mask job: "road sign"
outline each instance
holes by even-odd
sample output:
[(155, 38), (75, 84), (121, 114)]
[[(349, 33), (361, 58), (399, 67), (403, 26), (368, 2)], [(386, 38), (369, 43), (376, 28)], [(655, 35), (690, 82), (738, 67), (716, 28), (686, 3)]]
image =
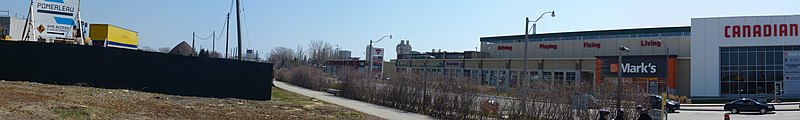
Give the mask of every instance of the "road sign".
[(73, 30), (76, 23), (76, 19), (78, 11), (78, 7), (79, 3), (78, 0), (34, 0), (33, 9), (34, 26), (38, 26), (37, 31), (39, 32), (39, 36), (43, 38), (71, 38), (73, 34)]

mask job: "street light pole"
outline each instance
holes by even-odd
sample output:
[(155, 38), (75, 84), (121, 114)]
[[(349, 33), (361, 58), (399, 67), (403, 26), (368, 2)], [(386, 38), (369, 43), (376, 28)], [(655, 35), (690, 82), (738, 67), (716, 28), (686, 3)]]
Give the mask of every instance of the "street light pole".
[[(535, 33), (536, 23), (545, 15), (549, 13), (550, 15), (551, 13), (551, 17), (555, 17), (555, 12), (553, 11), (547, 11), (549, 12), (545, 12), (541, 15), (535, 20), (534, 21), (530, 21), (528, 17), (526, 17), (526, 19), (525, 23), (526, 23), (525, 27), (524, 42), (525, 42), (524, 46), (524, 50), (523, 69), (523, 78), (526, 80), (524, 81), (529, 81), (528, 62), (528, 57), (529, 37), (529, 32), (532, 31)], [(533, 24), (530, 28), (528, 27), (531, 22), (533, 22)], [(519, 79), (521, 80), (515, 81), (517, 83), (523, 79)]]
[(384, 38), (389, 37), (387, 38), (392, 39), (392, 35), (386, 35), (375, 41), (373, 42), (371, 39), (370, 42), (368, 46), (368, 48), (365, 59), (368, 63), (366, 64), (369, 66), (365, 66), (365, 71), (367, 72), (368, 78), (372, 78), (372, 71), (373, 61), (371, 60), (372, 56), (371, 52), (373, 51), (373, 43), (377, 43), (384, 39)]
[[(665, 96), (661, 96), (665, 99), (662, 100), (668, 100), (665, 102), (668, 102), (670, 94), (670, 90), (669, 86), (670, 80), (668, 75), (667, 77), (665, 86)], [(658, 41), (662, 43), (665, 47), (665, 59), (667, 63), (668, 66), (669, 64), (669, 46), (667, 46), (665, 41), (661, 39), (660, 37)], [(668, 114), (665, 114), (669, 111), (665, 111), (663, 115), (666, 120), (668, 118)], [(664, 104), (661, 105), (663, 111), (665, 108), (665, 104)], [(664, 103), (663, 101), (662, 103)]]
[(622, 73), (623, 71), (619, 68), (622, 67), (623, 67), (623, 62), (622, 53), (624, 52), (628, 52), (631, 50), (628, 48), (623, 46), (619, 46), (619, 52), (617, 64), (618, 64), (617, 71), (618, 74), (617, 79), (617, 91), (616, 100), (617, 116), (619, 116), (624, 113), (623, 112), (621, 108), (621, 97), (623, 81), (622, 80)]

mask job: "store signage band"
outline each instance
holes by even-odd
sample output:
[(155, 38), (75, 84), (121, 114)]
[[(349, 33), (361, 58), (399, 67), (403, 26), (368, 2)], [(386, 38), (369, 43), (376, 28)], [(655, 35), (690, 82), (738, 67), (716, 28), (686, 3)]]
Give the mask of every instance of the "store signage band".
[(550, 49), (554, 49), (554, 50), (558, 48), (558, 45), (556, 44), (539, 44), (539, 48), (542, 49), (548, 50)]
[(644, 41), (640, 41), (640, 45), (643, 46), (650, 46), (661, 47), (662, 43), (661, 41), (653, 40), (642, 40)]
[(592, 42), (584, 42), (583, 45), (584, 48), (600, 48), (601, 46), (601, 44), (600, 43)]
[(511, 46), (497, 46), (497, 50), (505, 50), (512, 51), (513, 47)]
[(793, 36), (798, 36), (798, 24), (765, 24), (761, 25), (730, 25), (724, 26), (724, 34), (725, 38), (753, 37), (770, 37)]
[(615, 75), (620, 72), (622, 72), (623, 76), (630, 77), (667, 77), (668, 68), (664, 66), (668, 66), (668, 63), (664, 56), (654, 55), (650, 55), (646, 56), (624, 56), (622, 64), (617, 63), (618, 56), (599, 56), (598, 58), (601, 62), (601, 66), (597, 66), (601, 69), (601, 73), (605, 75)]
[(621, 68), (623, 73), (637, 73), (650, 74), (654, 74), (657, 72), (656, 65), (652, 63), (647, 63), (641, 62), (641, 63), (637, 65), (637, 64), (626, 63), (622, 64)]

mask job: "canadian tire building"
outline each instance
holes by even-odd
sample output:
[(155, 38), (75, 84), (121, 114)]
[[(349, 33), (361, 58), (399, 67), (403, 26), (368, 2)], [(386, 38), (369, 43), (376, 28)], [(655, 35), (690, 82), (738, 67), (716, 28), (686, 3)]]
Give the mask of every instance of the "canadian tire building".
[[(695, 18), (691, 19), (691, 26), (585, 31), (537, 34), (529, 35), (528, 60), (528, 70), (531, 80), (561, 81), (567, 83), (585, 83), (600, 84), (604, 82), (615, 82), (617, 71), (621, 71), (623, 80), (641, 84), (652, 93), (668, 92), (694, 99), (729, 99), (743, 97), (774, 97), (777, 90), (782, 98), (800, 98), (800, 37), (797, 32), (800, 15), (787, 15), (785, 16), (766, 16)], [(397, 71), (418, 71), (467, 76), (487, 85), (503, 86), (515, 82), (520, 82), (524, 73), (524, 35), (503, 36), (481, 37), (480, 52), (443, 52), (432, 51), (427, 53), (407, 54), (400, 53), (413, 53), (408, 51), (398, 51), (398, 59), (393, 61)], [(619, 46), (630, 48), (627, 52), (620, 52)], [(619, 54), (623, 56), (622, 64), (617, 63)]]

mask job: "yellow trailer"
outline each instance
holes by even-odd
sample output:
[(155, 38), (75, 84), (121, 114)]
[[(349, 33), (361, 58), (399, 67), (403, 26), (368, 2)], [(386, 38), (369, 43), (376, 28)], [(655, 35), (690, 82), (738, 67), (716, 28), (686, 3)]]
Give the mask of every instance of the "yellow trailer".
[(106, 24), (90, 24), (90, 28), (89, 36), (92, 40), (92, 44), (97, 46), (122, 48), (131, 49), (138, 49), (138, 33), (134, 31), (112, 25)]

